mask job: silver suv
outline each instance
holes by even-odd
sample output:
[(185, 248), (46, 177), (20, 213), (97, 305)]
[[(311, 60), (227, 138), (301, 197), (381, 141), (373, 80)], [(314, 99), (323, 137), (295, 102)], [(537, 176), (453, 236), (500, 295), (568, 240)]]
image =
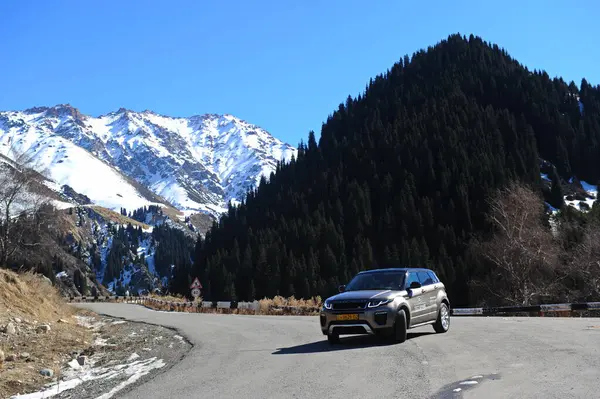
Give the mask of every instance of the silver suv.
[(329, 343), (338, 343), (340, 334), (366, 334), (379, 335), (397, 342), (404, 342), (407, 338), (407, 329), (432, 324), (436, 333), (446, 333), (450, 326), (450, 303), (443, 284), (432, 270), (421, 268), (387, 268), (360, 272), (345, 286), (339, 286), (340, 293), (325, 300), (320, 315), (320, 324), (323, 335), (327, 335)]

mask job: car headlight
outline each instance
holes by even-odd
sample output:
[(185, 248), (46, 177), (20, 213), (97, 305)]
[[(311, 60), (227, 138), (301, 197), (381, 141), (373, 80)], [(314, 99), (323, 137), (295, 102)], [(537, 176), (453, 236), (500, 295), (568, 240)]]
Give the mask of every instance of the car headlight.
[(323, 305), (324, 309), (331, 310), (332, 308), (332, 304), (329, 302), (325, 301)]
[(393, 301), (393, 299), (380, 299), (376, 300), (372, 300), (368, 302), (368, 306), (369, 308), (373, 308), (381, 306), (389, 303)]

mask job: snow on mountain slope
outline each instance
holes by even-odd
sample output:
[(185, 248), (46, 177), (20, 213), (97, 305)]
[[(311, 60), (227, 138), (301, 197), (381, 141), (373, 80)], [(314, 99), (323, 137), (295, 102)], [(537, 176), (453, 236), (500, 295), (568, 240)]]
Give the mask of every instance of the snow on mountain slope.
[[(82, 115), (78, 110), (68, 105), (60, 105), (50, 108), (34, 108), (20, 112), (0, 112), (0, 141), (12, 137), (25, 147), (45, 151), (38, 156), (59, 180), (72, 182), (75, 190), (90, 197), (95, 202), (114, 209), (116, 204), (130, 208), (138, 207), (143, 198), (134, 194), (135, 188), (126, 187), (105, 168), (99, 168), (98, 159), (106, 162), (183, 211), (205, 212), (215, 215), (226, 210), (227, 203), (240, 201), (260, 180), (261, 175), (269, 176), (279, 160), (289, 161), (296, 152), (295, 148), (278, 140), (262, 129), (230, 115), (203, 115), (186, 118), (162, 116), (149, 111), (135, 112), (123, 109), (98, 117)], [(94, 170), (101, 169), (97, 181), (104, 182), (99, 186), (115, 185), (109, 192), (105, 192), (91, 181), (78, 176), (66, 177), (73, 170)], [(127, 201), (121, 201), (117, 193), (127, 197)]]
[(122, 176), (120, 172), (98, 159), (82, 148), (59, 136), (54, 135), (44, 129), (33, 126), (23, 130), (13, 127), (4, 131), (0, 121), (0, 153), (10, 158), (14, 158), (14, 152), (31, 157), (34, 168), (53, 180), (56, 184), (53, 189), (57, 190), (61, 185), (68, 185), (77, 191), (84, 193), (98, 205), (113, 209), (121, 206), (125, 207), (136, 208), (155, 203), (146, 198)]

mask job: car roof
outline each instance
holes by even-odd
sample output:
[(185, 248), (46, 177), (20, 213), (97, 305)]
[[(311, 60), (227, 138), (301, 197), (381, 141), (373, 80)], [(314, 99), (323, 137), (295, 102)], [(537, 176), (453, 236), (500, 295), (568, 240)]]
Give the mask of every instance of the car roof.
[(427, 272), (433, 272), (433, 270), (425, 268), (414, 268), (407, 267), (403, 268), (384, 268), (367, 270), (359, 272), (358, 274), (365, 274), (372, 273), (385, 272), (394, 271), (404, 273), (409, 271), (414, 272), (422, 271)]

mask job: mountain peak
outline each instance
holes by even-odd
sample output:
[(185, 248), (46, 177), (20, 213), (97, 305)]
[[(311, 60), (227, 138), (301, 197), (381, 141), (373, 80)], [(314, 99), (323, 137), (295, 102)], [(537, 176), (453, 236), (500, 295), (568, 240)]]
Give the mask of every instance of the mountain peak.
[[(8, 141), (20, 142), (21, 150), (36, 153), (44, 167), (49, 169), (57, 184), (68, 185), (78, 192), (87, 196), (95, 203), (114, 209), (120, 205), (128, 207), (165, 201), (186, 212), (203, 212), (217, 215), (225, 211), (229, 202), (240, 202), (250, 190), (257, 185), (262, 175), (269, 176), (279, 161), (289, 161), (297, 149), (276, 138), (265, 130), (229, 114), (208, 113), (189, 117), (171, 117), (148, 110), (137, 112), (122, 107), (108, 114), (97, 117), (83, 115), (70, 104), (60, 104), (52, 107), (36, 107), (23, 112), (8, 112), (3, 115), (8, 123), (0, 124), (0, 143)], [(106, 192), (97, 188), (96, 180), (106, 187)], [(18, 140), (27, 134), (28, 140)]]

